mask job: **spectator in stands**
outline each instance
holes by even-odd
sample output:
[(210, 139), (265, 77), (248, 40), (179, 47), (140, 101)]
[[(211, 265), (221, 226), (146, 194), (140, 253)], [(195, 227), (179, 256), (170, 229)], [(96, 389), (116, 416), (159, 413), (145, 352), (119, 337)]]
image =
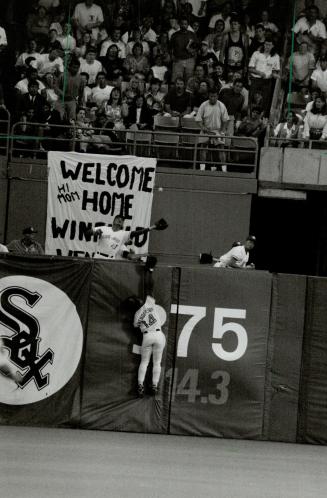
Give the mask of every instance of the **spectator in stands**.
[(195, 57), (198, 44), (198, 40), (195, 34), (187, 29), (189, 25), (187, 18), (181, 18), (180, 23), (180, 30), (173, 34), (170, 41), (173, 62), (172, 65), (172, 80), (175, 81), (177, 77), (181, 77), (187, 81), (193, 74), (195, 63)]
[(311, 77), (312, 87), (314, 88), (318, 88), (326, 97), (327, 87), (327, 58), (323, 57), (325, 58), (320, 58), (320, 68), (315, 69), (312, 74)]
[(250, 11), (245, 10), (243, 13), (242, 31), (247, 35), (249, 42), (249, 46), (250, 46), (255, 36), (255, 27), (253, 23), (252, 22), (252, 18), (249, 12)]
[(97, 114), (97, 118), (94, 127), (97, 128), (94, 133), (89, 144), (89, 150), (93, 152), (100, 153), (106, 153), (111, 152), (118, 140), (116, 133), (112, 129), (112, 124), (107, 118), (105, 113), (100, 112)]
[(169, 44), (169, 40), (167, 32), (164, 32), (160, 34), (158, 42), (153, 48), (152, 53), (154, 61), (157, 55), (161, 55), (163, 63), (167, 66), (169, 66), (171, 61), (170, 48)]
[[(311, 140), (316, 140), (325, 141), (327, 136), (327, 116), (326, 99), (323, 95), (316, 97), (312, 109), (307, 112), (304, 121), (304, 130), (303, 135), (304, 139)], [(320, 145), (318, 144), (313, 144), (313, 148), (325, 148), (325, 144)]]
[(236, 136), (243, 136), (257, 138), (263, 138), (268, 122), (266, 118), (262, 118), (262, 109), (256, 107), (252, 107), (250, 116), (245, 116), (243, 119), (236, 132)]
[(241, 32), (241, 26), (239, 16), (233, 15), (230, 21), (230, 31), (224, 35), (222, 48), (220, 52), (220, 61), (224, 63), (227, 70), (237, 71), (244, 75), (244, 70), (247, 65), (248, 59), (248, 39), (246, 35)]
[(131, 128), (137, 130), (151, 130), (153, 127), (153, 116), (148, 107), (145, 99), (143, 95), (139, 95), (134, 98), (133, 104), (129, 108), (129, 112), (127, 117), (125, 121), (127, 128)]
[(30, 137), (36, 137), (36, 126), (33, 124), (36, 122), (35, 117), (35, 112), (34, 108), (28, 108), (27, 111), (19, 115), (17, 120), (19, 124), (15, 125), (15, 134), (17, 137), (14, 142), (14, 148), (16, 152), (20, 158), (27, 157), (33, 157), (33, 153), (28, 151), (35, 150), (36, 145), (36, 141)]
[(235, 126), (238, 125), (241, 120), (244, 107), (244, 96), (242, 95), (243, 83), (242, 79), (236, 79), (233, 84), (233, 88), (225, 88), (220, 91), (219, 96), (219, 101), (223, 103), (226, 108), (228, 113), (229, 119), (226, 130), (228, 136), (234, 136)]
[(64, 72), (64, 67), (62, 58), (58, 56), (58, 53), (56, 49), (52, 49), (49, 53), (41, 54), (39, 61), (37, 63), (37, 69), (39, 77), (44, 77), (48, 73), (52, 73), (58, 76)]
[(132, 50), (135, 43), (137, 42), (142, 44), (144, 57), (145, 56), (149, 57), (150, 53), (150, 48), (148, 43), (142, 39), (142, 34), (139, 27), (136, 27), (132, 32), (132, 36), (131, 40), (127, 43), (126, 50), (126, 54), (132, 54)]
[(30, 81), (28, 84), (28, 92), (21, 97), (18, 101), (17, 115), (22, 114), (22, 113), (26, 114), (28, 109), (34, 109), (34, 113), (35, 121), (39, 120), (42, 109), (46, 102), (46, 99), (38, 93), (39, 91), (39, 85), (37, 81)]
[(320, 42), (327, 38), (326, 28), (323, 22), (319, 20), (319, 10), (316, 6), (312, 5), (307, 11), (307, 15), (305, 17), (301, 17), (296, 23), (293, 28), (294, 33), (301, 33), (302, 35), (307, 34), (307, 40), (310, 44), (310, 50), (315, 54), (319, 53)]
[[(63, 128), (57, 126), (62, 124), (60, 113), (56, 110), (52, 108), (48, 102), (45, 102), (38, 117), (38, 122), (43, 124), (45, 126), (38, 126), (38, 135), (40, 138), (40, 142), (39, 147), (41, 151), (48, 150), (57, 150), (59, 149), (55, 146), (59, 143), (50, 139), (54, 138), (58, 138), (63, 132)], [(46, 140), (42, 139), (46, 137)]]
[(43, 83), (38, 79), (38, 74), (37, 69), (31, 68), (27, 72), (27, 76), (21, 80), (16, 83), (15, 88), (18, 95), (22, 95), (27, 94), (28, 90), (29, 83), (33, 82), (37, 82), (38, 84), (38, 89), (40, 94), (45, 88), (45, 87)]
[(49, 53), (53, 50), (55, 49), (59, 51), (62, 51), (62, 47), (60, 42), (58, 39), (58, 33), (56, 28), (50, 26), (47, 43), (45, 45), (45, 53)]
[(251, 42), (249, 49), (249, 56), (252, 56), (255, 51), (259, 51), (260, 49), (264, 47), (264, 43), (266, 38), (266, 35), (265, 30), (263, 25), (259, 23), (255, 27), (255, 35)]
[(212, 78), (208, 77), (205, 72), (204, 66), (198, 64), (195, 69), (194, 74), (187, 82), (187, 86), (186, 91), (192, 93), (190, 94), (194, 94), (199, 88), (199, 85), (201, 81), (205, 79), (207, 82), (209, 87), (211, 88), (214, 86), (214, 82)]
[(90, 124), (86, 117), (86, 108), (78, 108), (76, 114), (76, 120), (71, 120), (71, 123), (74, 124), (75, 130), (75, 134), (78, 141), (76, 150), (79, 152), (87, 152), (88, 142), (92, 141), (92, 137), (94, 130), (90, 128)]
[(76, 49), (76, 41), (74, 37), (72, 36), (71, 31), (71, 26), (69, 23), (65, 23), (63, 27), (63, 31), (62, 35), (59, 35), (57, 39), (60, 43), (61, 47), (64, 52), (68, 54), (72, 52)]
[(108, 122), (112, 123), (112, 127), (116, 130), (120, 130), (124, 129), (124, 119), (126, 119), (128, 115), (128, 107), (126, 103), (122, 101), (121, 91), (117, 88), (114, 88), (112, 91), (108, 101), (104, 101), (103, 106), (102, 104), (102, 109), (105, 114), (107, 118)]
[[(199, 108), (195, 119), (199, 122), (201, 129), (201, 133), (207, 135), (212, 135), (212, 138), (204, 137), (199, 141), (202, 145), (201, 156), (201, 169), (205, 169), (205, 163), (207, 156), (207, 150), (208, 145), (213, 146), (218, 149), (224, 146), (224, 136), (228, 125), (229, 117), (225, 105), (218, 100), (218, 93), (216, 89), (213, 88), (209, 90), (209, 96), (208, 100), (202, 103)], [(220, 163), (225, 162), (225, 153), (221, 152), (218, 155)], [(227, 171), (226, 165), (222, 164), (221, 167), (223, 171)], [(212, 166), (211, 169), (217, 170), (217, 166)]]
[(203, 66), (205, 73), (205, 75), (210, 76), (214, 70), (214, 66), (218, 63), (218, 60), (214, 52), (210, 51), (209, 50), (209, 42), (205, 40), (204, 39), (201, 43), (201, 49), (196, 62), (197, 66), (199, 65)]
[(143, 18), (143, 20), (142, 25), (140, 29), (142, 34), (142, 39), (148, 42), (150, 46), (150, 47), (154, 45), (155, 44), (157, 40), (157, 36), (156, 32), (152, 29), (153, 22), (153, 18), (151, 16), (147, 16)]
[(121, 60), (126, 58), (126, 44), (122, 41), (121, 36), (121, 31), (119, 28), (115, 28), (112, 32), (112, 36), (108, 38), (104, 41), (103, 42), (101, 46), (100, 55), (102, 57), (106, 55), (109, 48), (111, 46), (114, 44), (117, 46), (118, 50), (118, 56)]
[(79, 73), (83, 87), (83, 98), (81, 104), (81, 106), (88, 106), (90, 103), (91, 96), (92, 90), (89, 85), (89, 74), (85, 72), (81, 72)]
[(299, 90), (288, 94), (287, 101), (287, 103), (294, 112), (304, 112), (308, 104), (311, 100), (311, 97), (308, 86), (303, 86), (298, 89)]
[(213, 50), (214, 45), (214, 41), (217, 37), (223, 40), (224, 33), (225, 29), (225, 23), (222, 19), (218, 19), (215, 24), (213, 32), (208, 34), (204, 40), (208, 42), (210, 51), (212, 48)]
[(182, 117), (187, 114), (190, 114), (192, 107), (191, 101), (191, 97), (190, 93), (185, 91), (185, 84), (183, 78), (177, 77), (173, 88), (171, 88), (165, 98), (164, 107), (166, 114), (175, 117)]
[(207, 81), (205, 80), (201, 80), (203, 81), (200, 81), (198, 90), (195, 92), (192, 100), (193, 108), (191, 115), (196, 115), (201, 104), (209, 99), (209, 86)]
[(28, 43), (28, 47), (26, 51), (19, 55), (16, 62), (16, 67), (21, 67), (25, 66), (26, 60), (28, 58), (33, 57), (37, 63), (40, 57), (40, 53), (37, 49), (37, 44), (35, 39), (31, 39)]
[(90, 46), (87, 50), (85, 58), (80, 61), (80, 72), (84, 72), (88, 74), (89, 78), (88, 83), (91, 89), (94, 85), (95, 86), (97, 74), (103, 71), (102, 65), (100, 61), (96, 60), (96, 49)]
[(139, 72), (147, 76), (150, 68), (149, 65), (149, 61), (147, 57), (143, 55), (143, 47), (140, 42), (136, 42), (133, 47), (132, 54), (128, 55), (124, 61), (123, 66), (127, 74), (127, 78), (130, 79), (131, 76)]
[(85, 31), (91, 31), (93, 39), (97, 41), (100, 30), (99, 28), (101, 27), (104, 21), (103, 13), (102, 9), (99, 5), (95, 4), (93, 0), (84, 0), (86, 1), (77, 4), (74, 11), (73, 17), (73, 21), (76, 28), (77, 40), (81, 39)]
[(256, 92), (260, 92), (263, 96), (264, 101), (263, 106), (265, 115), (269, 114), (272, 94), (274, 87), (274, 80), (279, 77), (280, 71), (280, 60), (279, 55), (276, 53), (273, 42), (267, 38), (264, 44), (264, 48), (257, 51), (252, 55), (249, 65), (249, 72), (251, 77), (250, 94), (250, 101), (252, 95)]
[(108, 47), (105, 57), (100, 57), (100, 60), (105, 71), (107, 75), (108, 82), (112, 83), (118, 76), (122, 75), (123, 71), (123, 63), (122, 59), (118, 57), (119, 50), (116, 44), (113, 44)]
[(56, 91), (60, 99), (61, 113), (65, 112), (68, 121), (76, 119), (76, 110), (77, 104), (81, 104), (83, 101), (83, 95), (84, 85), (80, 75), (78, 74), (80, 69), (80, 63), (78, 59), (72, 58), (68, 66), (67, 71), (58, 78), (56, 86)]
[(163, 110), (165, 93), (161, 89), (161, 81), (154, 77), (151, 81), (149, 91), (145, 95), (147, 105), (153, 115)]
[(219, 91), (225, 84), (226, 86), (226, 82), (224, 74), (224, 65), (219, 62), (213, 66), (213, 72), (211, 73), (211, 77), (214, 81), (214, 85)]
[(90, 99), (92, 103), (95, 103), (98, 108), (101, 108), (103, 103), (109, 99), (112, 91), (114, 87), (110, 85), (107, 84), (106, 80), (106, 76), (104, 72), (99, 72), (97, 75), (96, 81), (96, 85), (92, 90)]
[(37, 15), (30, 18), (30, 22), (27, 23), (27, 33), (29, 38), (35, 38), (41, 46), (46, 45), (48, 38), (49, 29), (50, 25), (50, 18), (48, 14), (46, 9), (41, 5), (37, 10)]
[(163, 64), (162, 56), (159, 53), (155, 58), (154, 60), (155, 62), (153, 66), (151, 66), (151, 74), (152, 78), (154, 78), (158, 79), (162, 82), (166, 82), (167, 81), (168, 71), (168, 67)]
[(34, 229), (35, 228), (31, 226), (24, 229), (22, 233), (23, 233), (23, 237), (19, 240), (14, 240), (9, 243), (7, 247), (10, 252), (19, 255), (40, 255), (44, 254), (44, 250), (40, 243), (35, 240), (35, 236), (38, 232)]
[(280, 30), (279, 29), (275, 24), (270, 21), (270, 18), (269, 11), (265, 9), (261, 11), (261, 18), (259, 22), (263, 25), (265, 30), (268, 30), (272, 32), (272, 33), (276, 33)]
[(279, 147), (295, 147), (299, 144), (296, 142), (292, 142), (291, 140), (297, 139), (299, 135), (299, 120), (295, 113), (291, 111), (286, 114), (285, 120), (278, 124), (275, 128), (273, 132), (274, 137), (280, 139), (284, 139), (276, 141), (275, 145)]
[(87, 50), (92, 46), (96, 50), (92, 36), (90, 31), (85, 31), (82, 37), (77, 44), (77, 46), (74, 53), (80, 57), (85, 58)]
[(226, 2), (225, 2), (221, 8), (221, 12), (212, 16), (210, 19), (209, 26), (210, 31), (214, 30), (215, 24), (219, 19), (223, 20), (225, 24), (225, 28), (224, 32), (226, 33), (230, 31), (230, 24), (232, 9), (232, 3), (228, 1)]
[(296, 89), (302, 86), (308, 87), (312, 73), (315, 68), (315, 61), (314, 57), (312, 53), (308, 51), (308, 42), (302, 42), (299, 46), (299, 50), (294, 52), (290, 57), (288, 61), (287, 72), (289, 74), (292, 67), (293, 84), (293, 88)]

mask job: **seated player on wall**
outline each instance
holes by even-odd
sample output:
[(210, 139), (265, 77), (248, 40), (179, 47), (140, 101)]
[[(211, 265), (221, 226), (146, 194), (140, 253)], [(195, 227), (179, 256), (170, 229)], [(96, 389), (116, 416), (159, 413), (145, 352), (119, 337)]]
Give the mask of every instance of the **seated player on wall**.
[(244, 244), (242, 244), (238, 241), (233, 243), (232, 247), (229, 251), (218, 258), (213, 257), (212, 254), (204, 253), (200, 254), (200, 264), (211, 264), (215, 261), (214, 267), (219, 268), (255, 269), (255, 265), (252, 263), (248, 264), (250, 251), (254, 248), (256, 241), (256, 237), (252, 235), (249, 235), (246, 240)]

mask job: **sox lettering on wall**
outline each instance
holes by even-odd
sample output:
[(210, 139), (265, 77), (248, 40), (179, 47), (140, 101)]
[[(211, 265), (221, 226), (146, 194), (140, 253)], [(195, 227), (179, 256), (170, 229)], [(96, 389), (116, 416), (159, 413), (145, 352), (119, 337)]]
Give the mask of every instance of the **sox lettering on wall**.
[[(115, 156), (82, 154), (73, 152), (49, 152), (48, 157), (49, 172), (46, 241), (46, 254), (69, 256), (91, 256), (95, 252), (96, 238), (87, 234), (88, 230), (104, 224), (111, 226), (113, 220), (116, 215), (123, 215), (125, 219), (125, 229), (132, 230), (149, 226), (150, 222), (156, 167), (156, 160), (152, 158), (145, 158), (130, 156)], [(146, 252), (148, 244), (148, 233), (135, 238), (135, 252)]]

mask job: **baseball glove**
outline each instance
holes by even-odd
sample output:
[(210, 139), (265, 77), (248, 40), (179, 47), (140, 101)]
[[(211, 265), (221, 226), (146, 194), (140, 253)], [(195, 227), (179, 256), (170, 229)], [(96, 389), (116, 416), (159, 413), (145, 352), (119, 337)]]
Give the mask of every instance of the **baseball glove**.
[(213, 258), (212, 254), (205, 253), (201, 253), (200, 256), (200, 263), (203, 264), (211, 264), (213, 262)]
[(155, 223), (155, 229), (158, 230), (165, 230), (168, 226), (168, 224), (165, 219), (161, 218), (160, 220)]

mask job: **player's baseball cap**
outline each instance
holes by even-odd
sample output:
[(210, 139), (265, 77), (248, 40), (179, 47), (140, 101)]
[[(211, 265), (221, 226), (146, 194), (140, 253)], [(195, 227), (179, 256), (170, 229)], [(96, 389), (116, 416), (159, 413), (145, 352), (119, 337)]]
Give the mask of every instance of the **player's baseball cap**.
[(254, 244), (256, 241), (256, 237), (253, 235), (249, 235), (246, 240), (252, 241)]
[(22, 234), (23, 232), (23, 235), (29, 234), (38, 233), (38, 231), (34, 229), (33, 225), (28, 227), (24, 228)]

